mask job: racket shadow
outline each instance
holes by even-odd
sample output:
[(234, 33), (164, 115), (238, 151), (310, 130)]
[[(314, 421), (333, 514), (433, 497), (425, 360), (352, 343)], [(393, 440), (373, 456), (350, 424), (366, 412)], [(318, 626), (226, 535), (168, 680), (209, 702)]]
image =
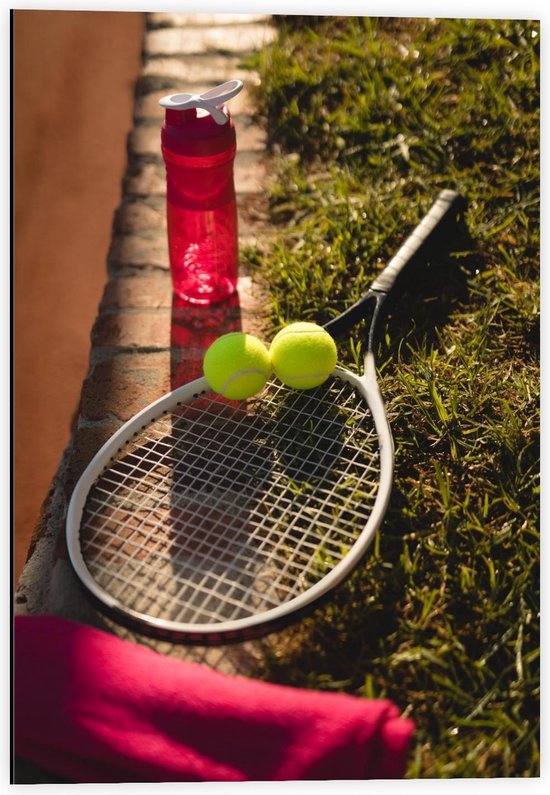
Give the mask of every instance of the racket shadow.
[[(173, 424), (170, 442), (178, 454), (172, 474), (170, 515), (165, 521), (171, 561), (163, 594), (172, 591), (173, 607), (165, 603), (162, 613), (172, 612), (180, 622), (207, 623), (238, 619), (273, 608), (297, 595), (324, 574), (317, 502), (330, 500), (338, 474), (337, 464), (344, 449), (343, 426), (338, 410), (316, 396), (277, 388), (277, 399), (270, 399), (270, 391), (260, 399), (237, 404), (212, 395), (181, 408)], [(312, 560), (311, 549), (317, 549), (317, 560)]]
[[(112, 491), (109, 520), (102, 519), (103, 537), (92, 536), (91, 543), (104, 548), (96, 560), (99, 578), (103, 567), (111, 593), (133, 611), (153, 617), (196, 624), (238, 618), (252, 611), (238, 609), (243, 600), (255, 607), (250, 595), (251, 588), (260, 595), (271, 585), (266, 571), (259, 572), (262, 557), (257, 551), (263, 542), (258, 533), (251, 533), (251, 522), (258, 524), (262, 506), (256, 495), (270, 486), (271, 461), (253, 439), (258, 434), (257, 421), (243, 413), (242, 409), (212, 395), (183, 406), (157, 421), (147, 429), (148, 439), (135, 445), (130, 442), (119, 459), (116, 470), (101, 482), (101, 489)], [(235, 447), (232, 427), (237, 422), (239, 429), (239, 448)], [(124, 561), (117, 573), (113, 572), (112, 559)], [(118, 578), (118, 588), (113, 585), (113, 576)]]
[(103, 514), (101, 536), (93, 535), (90, 542), (101, 549), (96, 558), (99, 579), (104, 571), (112, 594), (134, 612), (193, 625), (239, 620), (289, 601), (323, 578), (352, 546), (363, 525), (376, 492), (377, 477), (365, 478), (364, 452), (369, 460), (373, 454), (363, 442), (371, 435), (371, 446), (376, 444), (372, 431), (365, 429), (364, 410), (358, 411), (358, 420), (334, 398), (329, 384), (303, 393), (272, 384), (261, 397), (239, 404), (209, 393), (173, 410), (147, 427), (147, 438), (129, 442), (100, 488), (111, 493), (100, 502), (110, 505), (108, 519)]
[(242, 619), (259, 609), (273, 587), (273, 571), (265, 565), (269, 540), (262, 527), (267, 511), (261, 496), (271, 488), (274, 478), (274, 463), (271, 451), (264, 445), (266, 418), (248, 412), (245, 404), (233, 403), (214, 394), (181, 408), (172, 428), (172, 442), (179, 456), (174, 468), (171, 495), (171, 512), (168, 522), (173, 582), (182, 584), (177, 593), (174, 605), (178, 620), (195, 624)]

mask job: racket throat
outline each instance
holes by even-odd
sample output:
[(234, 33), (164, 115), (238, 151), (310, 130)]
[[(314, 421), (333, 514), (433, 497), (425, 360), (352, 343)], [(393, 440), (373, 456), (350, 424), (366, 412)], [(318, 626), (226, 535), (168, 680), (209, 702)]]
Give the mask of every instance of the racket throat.
[[(373, 367), (374, 365), (374, 352), (376, 341), (376, 336), (379, 326), (381, 318), (383, 314), (382, 309), (387, 295), (388, 294), (382, 291), (372, 291), (371, 294), (374, 301), (374, 306), (368, 329), (366, 343), (367, 341), (367, 355), (370, 353), (372, 357)], [(365, 372), (367, 371), (366, 356), (365, 357)]]
[(381, 394), (377, 384), (377, 377), (374, 353), (372, 350), (367, 350), (364, 357), (364, 372), (361, 379), (365, 387), (369, 394), (369, 399), (372, 392), (374, 391), (381, 401), (382, 399)]
[(370, 409), (379, 438), (389, 440), (393, 447), (393, 441), (389, 423), (387, 418), (384, 400), (378, 385), (377, 375), (374, 352), (368, 349), (364, 357), (364, 371), (360, 379), (361, 384)]

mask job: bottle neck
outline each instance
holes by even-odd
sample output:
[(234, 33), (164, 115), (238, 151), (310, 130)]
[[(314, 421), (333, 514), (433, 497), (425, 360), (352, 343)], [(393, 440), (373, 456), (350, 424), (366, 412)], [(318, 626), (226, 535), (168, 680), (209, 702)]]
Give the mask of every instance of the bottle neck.
[(171, 153), (188, 157), (210, 157), (227, 152), (232, 158), (236, 145), (236, 138), (234, 125), (227, 108), (223, 109), (228, 117), (228, 123), (219, 126), (208, 112), (194, 108), (184, 110), (167, 109), (161, 132), (161, 141), (163, 153)]

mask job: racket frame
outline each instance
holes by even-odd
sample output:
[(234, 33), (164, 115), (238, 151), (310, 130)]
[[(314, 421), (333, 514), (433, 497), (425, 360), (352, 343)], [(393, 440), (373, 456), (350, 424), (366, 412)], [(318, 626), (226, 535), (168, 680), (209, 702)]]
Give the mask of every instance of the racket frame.
[(393, 469), (393, 442), (381, 395), (376, 378), (374, 355), (369, 350), (365, 357), (365, 373), (360, 376), (340, 366), (334, 368), (332, 375), (351, 384), (366, 402), (371, 412), (379, 442), (380, 465), (380, 480), (373, 508), (366, 525), (345, 557), (324, 577), (301, 594), (278, 606), (261, 613), (230, 621), (202, 624), (198, 623), (188, 624), (145, 615), (123, 605), (96, 582), (90, 572), (83, 557), (77, 532), (71, 532), (70, 528), (79, 528), (89, 492), (95, 481), (134, 434), (171, 409), (191, 402), (201, 395), (211, 392), (207, 380), (203, 377), (182, 386), (158, 399), (121, 426), (95, 455), (80, 478), (72, 494), (67, 515), (67, 544), (70, 561), (79, 579), (94, 599), (123, 624), (149, 630), (155, 636), (208, 645), (257, 637), (259, 628), (266, 632), (281, 628), (324, 598), (351, 573), (365, 553), (385, 513), (391, 492)]
[(186, 404), (212, 391), (204, 377), (183, 385), (153, 402), (120, 427), (93, 457), (78, 481), (69, 503), (66, 524), (66, 539), (70, 561), (81, 583), (96, 602), (122, 624), (170, 641), (209, 645), (246, 640), (283, 627), (322, 602), (338, 585), (350, 575), (366, 552), (383, 519), (390, 499), (393, 477), (394, 445), (383, 399), (377, 381), (374, 351), (374, 337), (383, 304), (403, 271), (408, 270), (412, 262), (426, 255), (448, 230), (448, 226), (465, 207), (465, 200), (454, 191), (443, 190), (427, 214), (362, 297), (340, 315), (325, 324), (324, 328), (334, 336), (339, 336), (365, 318), (372, 311), (367, 333), (363, 375), (358, 375), (337, 364), (331, 375), (345, 381), (355, 388), (370, 410), (379, 442), (379, 485), (372, 510), (364, 527), (343, 559), (319, 581), (302, 593), (275, 607), (247, 617), (215, 623), (185, 623), (145, 615), (125, 606), (95, 582), (86, 564), (80, 547), (79, 530), (88, 494), (95, 481), (132, 436), (175, 407)]

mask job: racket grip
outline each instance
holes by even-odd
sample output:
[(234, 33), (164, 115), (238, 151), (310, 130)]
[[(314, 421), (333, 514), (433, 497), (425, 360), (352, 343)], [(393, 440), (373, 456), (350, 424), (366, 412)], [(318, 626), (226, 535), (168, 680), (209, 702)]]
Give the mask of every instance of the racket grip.
[(389, 293), (399, 276), (410, 264), (434, 252), (445, 239), (450, 224), (454, 223), (466, 207), (465, 199), (453, 190), (446, 189), (440, 192), (431, 208), (384, 269), (376, 278), (371, 285), (371, 289), (378, 292)]

